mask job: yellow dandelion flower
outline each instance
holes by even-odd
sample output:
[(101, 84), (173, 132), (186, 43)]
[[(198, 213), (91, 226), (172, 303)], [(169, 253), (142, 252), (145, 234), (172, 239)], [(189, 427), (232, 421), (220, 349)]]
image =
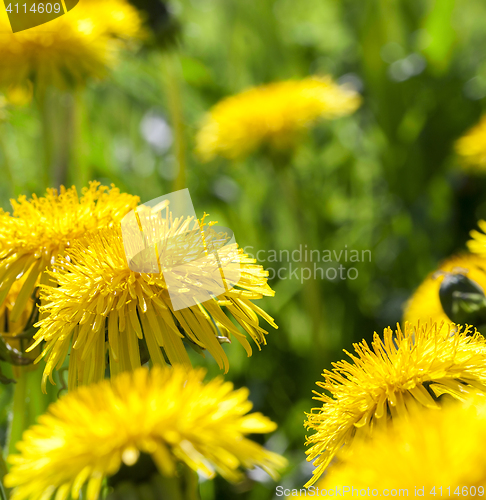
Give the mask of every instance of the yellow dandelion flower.
[(204, 370), (186, 371), (179, 367), (169, 368), (154, 367), (150, 372), (144, 368), (118, 376), (111, 384), (107, 381), (69, 393), (50, 406), (46, 414), (39, 418), (38, 423), (24, 433), (22, 441), (17, 445), (20, 454), (8, 457), (12, 467), (5, 481), (8, 488), (14, 488), (11, 500), (44, 500), (56, 494), (56, 500), (64, 500), (71, 494), (74, 499), (78, 499), (83, 485), (87, 483), (87, 500), (98, 500), (103, 479), (112, 476), (123, 466), (134, 466), (142, 453), (150, 456), (162, 476), (175, 475), (177, 464), (181, 462), (212, 479), (216, 472), (231, 482), (241, 479), (241, 470), (259, 466), (275, 477), (277, 470), (285, 466), (286, 460), (245, 437), (251, 433), (267, 433), (275, 430), (276, 425), (259, 413), (248, 414), (252, 407), (247, 388), (233, 390), (233, 385), (219, 378), (203, 383)]
[(457, 399), (463, 399), (466, 395), (480, 391), (486, 392), (486, 341), (479, 333), (450, 324), (444, 328), (444, 324), (419, 325), (413, 329), (407, 322), (404, 332), (399, 327), (395, 333), (389, 328), (385, 329), (383, 341), (375, 332), (370, 348), (366, 341), (354, 345), (355, 354), (348, 354), (353, 362), (341, 361), (333, 364), (333, 371), (324, 370), (325, 381), (316, 383), (320, 387), (329, 392), (331, 396), (317, 393), (315, 399), (323, 403), (322, 408), (314, 409), (308, 416), (306, 427), (316, 432), (307, 438), (307, 444), (312, 446), (307, 452), (309, 461), (315, 460), (314, 476), (306, 485), (312, 485), (321, 475), (342, 446), (349, 446), (356, 436), (372, 434), (377, 428), (386, 427), (388, 420), (405, 414), (417, 405), (432, 408), (438, 408), (437, 398), (445, 393)]
[(93, 0), (84, 0), (66, 14), (40, 26), (16, 33), (12, 33), (5, 9), (0, 9), (0, 52), (2, 56), (2, 64), (0, 70), (0, 86), (9, 87), (23, 86), (29, 80), (42, 87), (53, 85), (63, 89), (85, 84), (90, 77), (102, 77), (114, 62), (122, 40), (137, 37), (140, 32), (141, 22), (137, 10), (124, 0), (105, 0), (101, 2)]
[(123, 218), (127, 212), (136, 207), (139, 198), (121, 192), (116, 188), (108, 188), (93, 181), (88, 188), (83, 189), (81, 198), (74, 187), (70, 189), (61, 188), (60, 192), (54, 189), (48, 190), (46, 196), (39, 198), (35, 194), (31, 200), (22, 195), (17, 201), (12, 199), (13, 215), (0, 211), (0, 307), (2, 306), (12, 286), (22, 277), (23, 286), (16, 296), (15, 305), (11, 308), (9, 320), (15, 323), (19, 322), (39, 280), (46, 279), (45, 270), (49, 268), (56, 256), (62, 253), (79, 238), (83, 238), (86, 234), (109, 226)]
[(474, 171), (486, 171), (486, 115), (481, 118), (478, 124), (474, 126), (462, 137), (456, 141), (455, 148), (458, 155), (464, 168)]
[(457, 273), (462, 274), (479, 285), (486, 292), (486, 260), (478, 255), (463, 253), (449, 258), (442, 262), (436, 271), (429, 274), (415, 292), (406, 305), (404, 313), (404, 320), (415, 325), (418, 321), (425, 322), (450, 322), (442, 307), (439, 296), (439, 290), (444, 277), (444, 273)]
[(231, 159), (241, 158), (265, 145), (278, 150), (286, 150), (292, 148), (299, 133), (308, 128), (319, 119), (330, 119), (349, 114), (355, 111), (361, 102), (357, 93), (343, 86), (338, 86), (329, 78), (310, 77), (299, 81), (285, 81), (253, 88), (221, 101), (210, 111), (197, 136), (197, 149), (202, 159), (209, 161), (218, 155)]
[[(45, 306), (39, 308), (45, 317), (36, 325), (40, 327), (34, 338), (33, 348), (45, 340), (45, 347), (40, 358), (46, 356), (47, 362), (44, 373), (43, 388), (56, 367), (60, 367), (72, 346), (69, 365), (69, 387), (100, 381), (105, 375), (105, 361), (107, 348), (112, 375), (139, 367), (150, 357), (153, 363), (165, 365), (165, 356), (169, 363), (192, 367), (182, 339), (197, 348), (207, 349), (216, 360), (221, 369), (228, 370), (228, 360), (219, 340), (227, 342), (232, 335), (242, 344), (250, 357), (252, 350), (247, 338), (223, 312), (223, 306), (258, 345), (265, 344), (266, 331), (259, 326), (258, 314), (276, 329), (273, 319), (251, 301), (275, 294), (267, 283), (267, 273), (239, 249), (237, 253), (238, 259), (221, 262), (226, 283), (237, 270), (238, 281), (233, 289), (229, 287), (219, 295), (203, 302), (183, 308), (175, 308), (166, 281), (164, 271), (136, 272), (131, 269), (127, 261), (121, 229), (117, 227), (91, 236), (82, 241), (76, 242), (67, 251), (68, 258), (60, 260), (51, 275), (58, 287), (44, 286), (41, 295)], [(190, 293), (192, 287), (204, 287), (204, 281), (214, 282), (217, 277), (221, 277), (220, 268), (208, 269), (203, 258), (200, 270), (196, 258), (180, 271), (180, 281), (173, 286), (181, 291), (179, 300), (183, 301), (185, 292)], [(177, 239), (177, 233), (193, 235), (186, 220), (175, 233), (170, 233), (169, 246), (160, 245), (165, 256), (163, 260), (171, 267), (174, 259), (183, 261), (187, 257), (194, 259), (194, 248)], [(189, 265), (196, 266), (196, 278), (193, 284), (188, 271)], [(200, 224), (195, 220), (195, 232)], [(180, 243), (172, 246), (174, 239)]]
[[(486, 458), (481, 444), (486, 436), (486, 407), (483, 397), (472, 403), (449, 405), (439, 412), (424, 410), (416, 412), (407, 419), (399, 419), (392, 428), (375, 434), (372, 441), (361, 440), (355, 443), (349, 453), (342, 457), (342, 462), (330, 468), (328, 474), (317, 486), (323, 489), (340, 489), (346, 497), (359, 496), (356, 490), (378, 490), (378, 497), (386, 488), (389, 496), (418, 496), (415, 492), (420, 489), (419, 496), (455, 498), (459, 496), (483, 496), (485, 492), (486, 474)], [(343, 492), (342, 486), (349, 486)], [(353, 496), (350, 487), (355, 489)]]

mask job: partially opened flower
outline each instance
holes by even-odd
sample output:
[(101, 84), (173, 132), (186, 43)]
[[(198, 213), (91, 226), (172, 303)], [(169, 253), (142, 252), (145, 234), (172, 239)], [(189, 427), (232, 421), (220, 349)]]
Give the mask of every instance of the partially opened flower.
[(455, 143), (455, 148), (464, 168), (477, 171), (486, 171), (486, 115), (481, 118), (478, 124), (474, 126), (463, 136)]
[[(318, 484), (319, 488), (328, 489), (339, 488), (345, 497), (357, 496), (357, 491), (372, 489), (380, 493), (387, 490), (390, 495), (401, 496), (413, 496), (457, 498), (459, 496), (484, 496), (486, 479), (486, 457), (481, 444), (486, 438), (486, 408), (484, 397), (461, 404), (450, 405), (438, 412), (423, 410), (415, 412), (407, 418), (397, 420), (392, 428), (376, 433), (371, 440), (360, 440), (354, 443), (352, 449), (342, 457), (342, 462), (330, 467), (328, 474)], [(417, 489), (424, 492), (417, 494)], [(343, 490), (343, 486), (349, 487)]]
[[(191, 363), (185, 347), (190, 344), (197, 349), (207, 349), (222, 369), (228, 370), (228, 360), (220, 342), (235, 338), (243, 345), (249, 356), (252, 351), (247, 338), (225, 314), (224, 307), (259, 347), (264, 344), (266, 331), (259, 325), (258, 314), (276, 328), (273, 319), (251, 301), (275, 294), (267, 284), (267, 272), (238, 249), (225, 260), (226, 254), (213, 265), (208, 261), (207, 248), (215, 242), (207, 237), (204, 246), (191, 244), (200, 227), (198, 221), (189, 219), (173, 225), (156, 249), (163, 258), (141, 273), (133, 270), (134, 261), (127, 262), (121, 228), (114, 228), (89, 236), (83, 241), (75, 242), (67, 252), (67, 258), (59, 260), (51, 276), (58, 286), (44, 286), (41, 296), (45, 304), (40, 310), (44, 313), (32, 348), (44, 341), (45, 347), (42, 356), (48, 358), (44, 373), (43, 387), (54, 370), (62, 365), (71, 347), (69, 367), (69, 387), (100, 380), (104, 377), (106, 352), (107, 348), (112, 376), (122, 371), (135, 369), (150, 358), (154, 364), (181, 364), (190, 369)], [(204, 296), (205, 301), (191, 301), (196, 290), (214, 290), (218, 279), (224, 283), (218, 294)], [(188, 230), (194, 223), (194, 230)], [(168, 267), (158, 269), (158, 265)]]
[(361, 102), (356, 92), (346, 87), (335, 84), (330, 78), (309, 77), (302, 80), (280, 82), (253, 88), (225, 99), (212, 108), (197, 136), (197, 149), (201, 157), (207, 161), (219, 155), (229, 159), (237, 159), (245, 156), (262, 146), (266, 146), (279, 150), (291, 149), (295, 144), (299, 134), (307, 129), (319, 119), (330, 119), (349, 114), (355, 111)]
[[(259, 413), (248, 414), (252, 407), (246, 388), (233, 391), (233, 385), (219, 378), (203, 383), (204, 370), (185, 371), (181, 367), (167, 368), (154, 367), (150, 372), (145, 368), (118, 376), (111, 384), (107, 381), (71, 392), (50, 406), (47, 413), (39, 418), (38, 423), (25, 432), (22, 440), (17, 446), (20, 454), (10, 456), (11, 469), (5, 484), (13, 489), (12, 500), (44, 500), (55, 495), (56, 500), (65, 500), (70, 495), (78, 500), (82, 486), (87, 483), (87, 500), (97, 500), (103, 480), (113, 476), (124, 466), (130, 467), (136, 465), (142, 454), (150, 456), (156, 470), (164, 476), (174, 476), (180, 462), (211, 479), (217, 473), (230, 481), (238, 481), (242, 475), (242, 470), (259, 466), (272, 476), (285, 465), (286, 460), (245, 437), (252, 433), (267, 433), (275, 430), (276, 425)], [(152, 472), (149, 467), (146, 471), (147, 477)]]
[(307, 452), (309, 460), (315, 460), (314, 476), (307, 484), (312, 485), (322, 474), (341, 447), (348, 446), (358, 436), (369, 436), (379, 428), (386, 427), (390, 419), (406, 415), (409, 411), (417, 406), (439, 408), (437, 398), (445, 394), (460, 400), (476, 392), (486, 393), (486, 340), (476, 332), (453, 325), (420, 325), (413, 327), (407, 323), (404, 330), (399, 329), (394, 333), (389, 327), (384, 331), (383, 340), (375, 333), (370, 347), (366, 341), (354, 345), (355, 354), (348, 354), (353, 362), (341, 361), (333, 364), (333, 371), (324, 370), (325, 381), (316, 384), (329, 393), (317, 394), (314, 399), (323, 402), (322, 407), (313, 410), (309, 415), (305, 426), (315, 432), (307, 438), (307, 444), (312, 446)]
[(430, 273), (414, 293), (407, 303), (404, 312), (404, 320), (415, 325), (419, 320), (423, 323), (432, 321), (439, 323), (443, 321), (448, 322), (450, 320), (444, 311), (439, 296), (439, 292), (445, 276), (450, 273), (463, 275), (486, 291), (486, 260), (484, 257), (474, 254), (463, 253), (449, 258), (442, 262), (436, 271)]
[[(0, 86), (12, 88), (25, 85), (25, 81), (31, 81), (42, 88), (53, 85), (63, 89), (85, 84), (90, 77), (102, 77), (114, 62), (122, 39), (139, 37), (141, 21), (136, 9), (124, 0), (105, 0), (101, 2), (93, 0), (83, 0), (69, 12), (45, 24), (23, 31), (12, 33), (6, 11), (0, 8), (0, 52), (2, 56), (2, 64), (0, 68)], [(63, 2), (52, 2), (53, 8), (63, 9)]]
[(121, 220), (138, 202), (138, 197), (122, 193), (116, 188), (108, 188), (93, 181), (88, 188), (84, 188), (80, 198), (75, 188), (67, 189), (61, 188), (60, 192), (54, 189), (48, 190), (45, 197), (38, 198), (35, 194), (30, 201), (24, 195), (16, 201), (12, 199), (13, 215), (0, 211), (0, 307), (3, 305), (13, 285), (22, 279), (23, 285), (16, 295), (15, 303), (10, 311), (9, 321), (16, 323), (20, 320), (30, 300), (39, 280), (48, 280), (44, 271), (49, 268), (56, 256), (61, 254), (77, 240)]

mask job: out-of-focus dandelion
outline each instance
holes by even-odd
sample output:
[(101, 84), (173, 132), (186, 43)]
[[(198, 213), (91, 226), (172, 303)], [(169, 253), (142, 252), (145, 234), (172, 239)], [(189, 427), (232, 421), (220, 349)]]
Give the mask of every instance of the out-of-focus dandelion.
[[(354, 443), (352, 449), (341, 457), (343, 461), (330, 468), (323, 480), (319, 482), (319, 488), (330, 489), (349, 485), (358, 490), (371, 488), (380, 492), (384, 490), (393, 491), (401, 490), (405, 495), (423, 488), (422, 496), (432, 498), (439, 496), (449, 498), (483, 496), (485, 491), (486, 475), (486, 457), (480, 444), (486, 436), (486, 408), (483, 396), (465, 403), (450, 405), (437, 412), (426, 410), (414, 412), (407, 418), (397, 420), (392, 428), (376, 433), (371, 441), (363, 440)], [(346, 490), (343, 496), (352, 497), (351, 491)]]
[(51, 85), (64, 89), (84, 85), (90, 77), (102, 77), (114, 62), (122, 40), (128, 40), (139, 36), (141, 23), (137, 10), (124, 0), (83, 0), (70, 12), (47, 23), (18, 33), (12, 33), (5, 9), (0, 9), (0, 52), (2, 56), (2, 63), (0, 69), (0, 86), (12, 89), (18, 86), (23, 87), (29, 80), (41, 89)]
[[(228, 360), (220, 343), (236, 338), (251, 356), (252, 350), (246, 337), (223, 312), (223, 306), (259, 347), (266, 343), (265, 331), (259, 324), (258, 314), (276, 329), (273, 319), (251, 301), (275, 294), (267, 283), (267, 272), (235, 246), (236, 254), (220, 260), (220, 266), (207, 266), (206, 253), (213, 240), (206, 238), (204, 246), (192, 244), (193, 235), (200, 227), (198, 221), (189, 219), (179, 222), (166, 233), (162, 232), (158, 248), (160, 269), (156, 261), (151, 269), (132, 270), (134, 263), (127, 260), (121, 229), (116, 228), (95, 234), (75, 243), (67, 251), (67, 257), (58, 261), (51, 275), (57, 286), (45, 286), (40, 296), (46, 305), (40, 308), (43, 315), (32, 348), (45, 340), (46, 344), (42, 356), (48, 358), (44, 373), (43, 388), (53, 371), (61, 366), (71, 347), (69, 370), (69, 387), (99, 381), (104, 377), (107, 343), (111, 375), (137, 368), (150, 358), (154, 364), (181, 364), (188, 369), (192, 366), (183, 341), (197, 350), (207, 349), (221, 368), (228, 371)], [(211, 294), (205, 302), (187, 303), (187, 308), (174, 307), (174, 295), (170, 295), (165, 273), (171, 270), (171, 278), (178, 281), (171, 285), (178, 291), (177, 300), (183, 302), (196, 291), (202, 289), (211, 290), (212, 283), (222, 279), (225, 286), (217, 296)]]
[(469, 233), (472, 239), (467, 242), (467, 246), (472, 253), (481, 257), (486, 263), (486, 221), (482, 220), (478, 220), (478, 225), (480, 230), (473, 230)]
[(486, 115), (481, 118), (478, 124), (472, 127), (466, 134), (456, 141), (455, 148), (458, 155), (464, 168), (473, 171), (482, 172), (486, 171)]
[(479, 255), (464, 253), (449, 258), (440, 264), (437, 271), (430, 273), (427, 277), (417, 289), (406, 305), (404, 313), (404, 320), (415, 325), (419, 320), (423, 323), (432, 321), (438, 323), (451, 321), (444, 310), (439, 295), (442, 283), (448, 274), (456, 274), (465, 276), (470, 280), (486, 291), (486, 259)]
[(284, 459), (245, 437), (252, 433), (267, 433), (275, 430), (276, 425), (259, 413), (248, 414), (252, 407), (247, 388), (233, 390), (233, 385), (219, 378), (203, 383), (204, 370), (185, 370), (180, 367), (168, 368), (155, 367), (150, 372), (145, 368), (118, 376), (111, 384), (107, 381), (69, 393), (51, 406), (46, 414), (40, 417), (38, 423), (24, 433), (23, 440), (18, 445), (19, 454), (10, 457), (11, 469), (5, 481), (9, 488), (14, 488), (11, 500), (41, 500), (54, 496), (58, 500), (64, 500), (70, 495), (78, 500), (82, 486), (87, 483), (87, 500), (97, 500), (104, 479), (114, 476), (121, 468), (130, 469), (144, 456), (150, 457), (152, 466), (144, 469), (147, 481), (154, 471), (168, 477), (174, 476), (180, 462), (211, 479), (217, 473), (230, 481), (239, 481), (243, 475), (241, 470), (259, 466), (272, 476), (287, 463)]
[(253, 88), (225, 99), (212, 108), (197, 136), (197, 150), (203, 160), (208, 161), (219, 155), (229, 159), (237, 159), (245, 156), (263, 145), (277, 151), (285, 151), (293, 148), (297, 142), (300, 134), (320, 119), (330, 119), (349, 114), (355, 111), (360, 103), (360, 97), (356, 92), (344, 86), (337, 85), (329, 78), (308, 77), (302, 80), (280, 82)]
[(24, 283), (16, 296), (15, 304), (9, 312), (9, 321), (16, 324), (20, 321), (38, 283), (48, 281), (48, 276), (43, 272), (49, 269), (57, 255), (62, 254), (78, 239), (120, 221), (139, 201), (138, 197), (122, 193), (115, 187), (108, 188), (92, 181), (89, 188), (84, 188), (80, 198), (75, 188), (66, 189), (62, 187), (59, 193), (55, 188), (48, 190), (45, 197), (34, 196), (29, 200), (24, 196), (12, 201), (13, 215), (0, 211), (0, 307), (2, 306), (12, 287), (20, 278)]
[(316, 431), (306, 439), (311, 448), (307, 452), (309, 461), (315, 460), (314, 476), (306, 486), (313, 484), (322, 474), (338, 451), (343, 445), (348, 446), (358, 436), (369, 436), (379, 428), (387, 426), (390, 419), (407, 415), (409, 411), (417, 406), (439, 408), (437, 398), (445, 394), (459, 400), (477, 392), (486, 393), (486, 341), (479, 333), (453, 325), (420, 325), (413, 327), (407, 323), (404, 330), (398, 329), (395, 333), (389, 328), (385, 329), (383, 340), (375, 333), (370, 348), (366, 341), (354, 345), (355, 354), (349, 354), (353, 363), (345, 361), (334, 363), (332, 371), (325, 370), (323, 374), (325, 381), (316, 384), (331, 395), (317, 393), (315, 399), (323, 403), (322, 407), (313, 410), (308, 416), (306, 428)]

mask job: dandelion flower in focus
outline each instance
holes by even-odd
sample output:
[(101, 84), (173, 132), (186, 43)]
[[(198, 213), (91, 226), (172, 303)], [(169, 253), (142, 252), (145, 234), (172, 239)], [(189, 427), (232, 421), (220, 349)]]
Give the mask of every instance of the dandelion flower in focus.
[[(226, 283), (236, 272), (235, 286), (204, 302), (179, 309), (174, 307), (165, 278), (165, 269), (134, 272), (127, 261), (121, 229), (117, 227), (91, 236), (72, 245), (65, 259), (60, 259), (51, 275), (58, 287), (44, 286), (41, 295), (44, 305), (41, 310), (45, 317), (37, 324), (38, 328), (32, 348), (45, 341), (43, 354), (48, 360), (44, 372), (43, 389), (54, 369), (61, 366), (71, 346), (69, 369), (69, 387), (100, 381), (104, 377), (106, 352), (108, 348), (110, 370), (112, 375), (137, 368), (150, 358), (154, 364), (181, 364), (188, 369), (192, 366), (183, 341), (199, 350), (207, 349), (223, 370), (228, 371), (228, 360), (220, 342), (235, 337), (251, 356), (252, 350), (247, 338), (224, 313), (223, 306), (242, 328), (254, 340), (258, 347), (266, 343), (265, 331), (259, 324), (259, 315), (276, 328), (273, 319), (251, 301), (275, 294), (267, 283), (267, 272), (237, 248), (237, 258), (221, 262)], [(187, 230), (192, 218), (178, 224), (176, 231), (169, 230), (158, 250), (164, 254), (163, 264), (176, 267), (188, 257), (192, 260), (184, 267), (175, 286), (181, 293), (177, 300), (184, 301), (185, 293), (190, 294), (193, 287), (205, 288), (205, 281), (214, 282), (221, 274), (219, 267), (209, 269), (205, 260), (205, 247), (192, 247), (183, 235), (194, 233)], [(195, 266), (197, 280), (190, 280), (189, 268)], [(199, 222), (194, 220), (194, 231), (200, 229)], [(167, 241), (178, 244), (165, 245)]]
[(69, 393), (51, 406), (46, 414), (39, 418), (38, 423), (25, 432), (18, 446), (19, 454), (8, 457), (12, 467), (5, 483), (13, 489), (12, 500), (38, 500), (50, 498), (56, 493), (56, 499), (65, 499), (70, 495), (78, 500), (82, 486), (87, 483), (87, 500), (97, 500), (103, 480), (116, 474), (122, 466), (134, 466), (142, 454), (150, 455), (160, 474), (173, 477), (178, 463), (182, 462), (192, 469), (210, 478), (217, 473), (230, 481), (239, 481), (242, 476), (241, 470), (259, 466), (275, 478), (277, 470), (285, 466), (286, 462), (282, 457), (265, 449), (245, 436), (251, 433), (267, 433), (275, 430), (276, 425), (259, 413), (248, 414), (252, 407), (247, 388), (233, 390), (233, 385), (219, 378), (203, 383), (204, 370), (186, 371), (179, 367), (169, 368), (154, 367), (150, 372), (145, 368), (118, 376), (111, 384), (107, 381)]
[(486, 291), (486, 260), (482, 257), (478, 255), (465, 253), (459, 255), (453, 256), (442, 262), (437, 271), (431, 272), (414, 293), (406, 305), (403, 320), (415, 325), (418, 321), (425, 322), (449, 322), (450, 320), (444, 311), (439, 296), (439, 290), (444, 279), (445, 273), (455, 273), (462, 274), (474, 282)]
[(140, 33), (141, 21), (136, 9), (124, 0), (82, 0), (76, 7), (66, 14), (40, 26), (16, 33), (12, 33), (9, 21), (5, 9), (0, 9), (0, 52), (2, 56), (2, 63), (0, 69), (0, 86), (9, 88), (24, 87), (29, 80), (41, 88), (51, 85), (64, 89), (84, 85), (90, 77), (100, 78), (114, 63), (122, 41), (138, 37)]
[[(486, 438), (486, 409), (484, 398), (478, 398), (469, 403), (449, 405), (438, 412), (427, 410), (416, 411), (407, 419), (399, 419), (392, 428), (375, 434), (372, 441), (364, 440), (354, 443), (351, 452), (342, 457), (342, 462), (330, 468), (325, 478), (318, 484), (325, 489), (350, 485), (358, 490), (370, 488), (380, 491), (387, 490), (407, 489), (409, 494), (424, 486), (424, 496), (454, 498), (458, 496), (483, 496), (485, 491), (486, 475), (486, 458), (481, 444)], [(353, 496), (349, 493), (343, 496)]]
[(202, 159), (208, 161), (219, 155), (229, 159), (236, 159), (246, 156), (263, 145), (279, 151), (292, 148), (300, 134), (320, 119), (330, 119), (353, 113), (360, 105), (360, 98), (357, 93), (344, 86), (337, 85), (329, 78), (310, 77), (299, 81), (285, 81), (253, 88), (225, 99), (212, 108), (197, 136), (197, 149)]
[(0, 211), (0, 307), (2, 307), (12, 287), (20, 279), (24, 280), (22, 287), (17, 293), (15, 303), (10, 312), (9, 321), (17, 323), (23, 314), (39, 281), (48, 281), (44, 271), (49, 268), (56, 256), (63, 253), (76, 240), (119, 221), (132, 209), (136, 207), (139, 198), (122, 193), (115, 187), (110, 189), (93, 181), (88, 188), (84, 188), (80, 198), (75, 188), (66, 189), (62, 187), (60, 191), (49, 189), (44, 197), (38, 198), (35, 194), (31, 200), (22, 195), (17, 201), (12, 199), (13, 215)]
[(353, 362), (341, 361), (333, 364), (333, 371), (324, 370), (325, 381), (316, 384), (331, 395), (317, 393), (315, 399), (323, 403), (321, 408), (314, 409), (308, 416), (306, 428), (314, 430), (314, 434), (308, 437), (306, 444), (312, 446), (307, 452), (309, 461), (315, 460), (314, 476), (306, 486), (313, 484), (322, 474), (342, 446), (348, 446), (357, 437), (370, 435), (380, 428), (387, 426), (390, 419), (404, 416), (415, 407), (439, 408), (437, 398), (445, 394), (459, 400), (477, 392), (486, 393), (486, 341), (479, 333), (453, 325), (419, 325), (414, 328), (406, 322), (404, 331), (399, 328), (395, 333), (389, 328), (384, 330), (383, 340), (375, 333), (370, 347), (366, 341), (354, 345), (355, 354), (348, 354)]
[(457, 153), (464, 167), (465, 168), (473, 171), (484, 172), (486, 169), (486, 115), (481, 118), (478, 124), (474, 126), (462, 137), (456, 142), (455, 147)]

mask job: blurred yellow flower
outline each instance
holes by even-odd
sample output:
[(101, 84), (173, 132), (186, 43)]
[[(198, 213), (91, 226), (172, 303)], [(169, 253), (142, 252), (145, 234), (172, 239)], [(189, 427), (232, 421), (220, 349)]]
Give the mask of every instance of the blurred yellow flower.
[[(154, 364), (165, 365), (165, 356), (170, 364), (183, 364), (187, 370), (192, 366), (182, 339), (197, 349), (207, 349), (223, 370), (228, 371), (228, 360), (219, 340), (228, 341), (231, 335), (242, 344), (250, 357), (252, 350), (246, 337), (222, 311), (223, 305), (259, 347), (266, 342), (266, 331), (259, 326), (258, 314), (276, 329), (273, 319), (251, 301), (275, 294), (267, 283), (267, 272), (237, 248), (238, 260), (221, 263), (225, 278), (232, 275), (232, 271), (238, 271), (237, 287), (228, 289), (215, 298), (182, 309), (174, 308), (163, 271), (135, 272), (128, 265), (121, 231), (119, 227), (89, 236), (84, 241), (74, 242), (65, 259), (60, 259), (51, 275), (57, 286), (44, 286), (40, 297), (46, 305), (40, 308), (43, 315), (32, 348), (45, 340), (46, 345), (42, 355), (47, 357), (43, 383), (44, 391), (47, 377), (51, 377), (53, 370), (60, 367), (72, 346), (69, 365), (69, 388), (101, 380), (105, 373), (106, 350), (108, 346), (111, 375), (138, 367), (150, 358)], [(174, 255), (181, 260), (189, 256), (194, 259), (194, 248), (180, 243), (164, 258), (170, 262)], [(195, 286), (200, 287), (205, 279), (213, 281), (222, 274), (217, 266), (206, 278), (207, 265), (204, 260)], [(180, 293), (190, 292), (191, 282), (185, 279), (186, 271), (181, 271)], [(181, 234), (192, 234), (186, 223), (180, 225)], [(139, 340), (144, 340), (141, 358)], [(197, 258), (191, 261), (194, 266), (200, 265)], [(197, 219), (194, 224), (199, 228)]]
[(19, 322), (39, 280), (46, 282), (48, 279), (44, 271), (49, 268), (56, 256), (64, 253), (65, 249), (71, 246), (76, 239), (85, 237), (89, 233), (111, 225), (121, 220), (126, 213), (135, 208), (139, 200), (137, 197), (122, 193), (115, 187), (108, 188), (92, 181), (89, 188), (84, 188), (80, 198), (75, 188), (66, 189), (62, 187), (60, 191), (49, 189), (44, 197), (38, 198), (35, 194), (30, 201), (24, 195), (17, 200), (12, 200), (13, 216), (0, 210), (0, 307), (2, 306), (12, 286), (22, 278), (24, 283), (16, 298), (15, 304), (10, 312), (9, 321), (15, 323)]
[(464, 167), (471, 170), (480, 171), (486, 171), (486, 115), (484, 115), (479, 122), (479, 123), (472, 127), (466, 134), (456, 141), (455, 148), (458, 155)]
[(112, 476), (124, 465), (129, 467), (135, 465), (142, 454), (149, 454), (162, 476), (175, 475), (177, 464), (181, 462), (212, 479), (216, 472), (229, 481), (238, 481), (242, 475), (240, 469), (259, 466), (275, 478), (277, 470), (285, 466), (286, 460), (245, 437), (252, 433), (267, 433), (275, 430), (276, 425), (259, 413), (248, 414), (252, 407), (247, 388), (233, 390), (233, 385), (219, 378), (203, 383), (204, 370), (186, 371), (179, 367), (169, 368), (154, 367), (150, 372), (145, 368), (118, 376), (111, 384), (107, 381), (69, 393), (50, 406), (47, 413), (39, 418), (38, 423), (25, 432), (22, 440), (17, 446), (20, 453), (9, 457), (11, 469), (5, 481), (8, 488), (14, 488), (12, 500), (44, 500), (56, 494), (56, 500), (65, 500), (71, 494), (74, 499), (78, 499), (83, 485), (87, 483), (87, 500), (97, 500), (104, 478)]
[(481, 231), (473, 230), (469, 233), (472, 239), (467, 242), (467, 246), (472, 253), (481, 257), (484, 261), (486, 257), (486, 221), (482, 220), (478, 220), (478, 225)]
[(341, 457), (343, 461), (330, 468), (329, 472), (323, 480), (318, 483), (318, 487), (331, 490), (340, 489), (344, 497), (359, 496), (355, 491), (353, 496), (351, 489), (342, 490), (343, 485), (356, 490), (378, 490), (378, 497), (386, 488), (389, 496), (414, 497), (418, 496), (415, 492), (419, 490), (424, 492), (420, 496), (432, 498), (436, 497), (449, 498), (484, 496), (486, 480), (486, 457), (481, 444), (486, 438), (486, 406), (483, 397), (478, 400), (461, 404), (448, 405), (439, 412), (424, 410), (415, 412), (407, 419), (399, 419), (393, 427), (385, 430), (374, 435), (371, 441), (362, 440), (353, 444), (352, 450)]
[(439, 297), (439, 290), (444, 277), (443, 273), (457, 273), (465, 275), (471, 280), (475, 282), (486, 292), (486, 258), (473, 254), (463, 253), (449, 258), (442, 262), (437, 271), (431, 272), (414, 293), (405, 306), (404, 316), (404, 320), (415, 325), (418, 321), (425, 322), (449, 322), (450, 320), (444, 312)]
[(50, 84), (63, 89), (85, 84), (90, 77), (101, 77), (114, 62), (122, 39), (130, 39), (140, 35), (141, 23), (137, 10), (124, 0), (82, 0), (76, 7), (66, 14), (40, 26), (16, 33), (12, 33), (5, 9), (0, 9), (0, 52), (2, 56), (2, 63), (0, 67), (0, 86), (12, 89), (17, 86), (24, 87), (26, 81), (31, 81), (42, 88)]
[(203, 160), (208, 161), (219, 155), (229, 159), (237, 159), (245, 156), (262, 146), (268, 146), (277, 150), (291, 149), (296, 143), (299, 133), (307, 129), (319, 119), (330, 119), (349, 114), (355, 111), (361, 102), (357, 93), (343, 86), (338, 86), (329, 78), (308, 77), (302, 80), (280, 82), (253, 88), (225, 99), (212, 108), (197, 136), (197, 151)]
[(333, 364), (333, 371), (324, 370), (325, 381), (316, 384), (329, 393), (318, 394), (314, 399), (323, 402), (322, 407), (312, 410), (307, 419), (306, 427), (316, 432), (307, 438), (307, 445), (313, 445), (307, 452), (309, 461), (315, 460), (314, 476), (305, 486), (312, 485), (322, 474), (338, 451), (343, 445), (348, 446), (356, 437), (372, 435), (378, 428), (387, 426), (390, 419), (406, 415), (415, 406), (438, 408), (437, 398), (445, 393), (460, 400), (472, 393), (486, 392), (486, 341), (479, 333), (453, 325), (420, 325), (413, 327), (407, 323), (403, 332), (399, 327), (395, 333), (389, 328), (385, 329), (383, 341), (375, 332), (370, 348), (366, 341), (354, 345), (355, 354), (348, 354), (353, 362), (341, 361)]

